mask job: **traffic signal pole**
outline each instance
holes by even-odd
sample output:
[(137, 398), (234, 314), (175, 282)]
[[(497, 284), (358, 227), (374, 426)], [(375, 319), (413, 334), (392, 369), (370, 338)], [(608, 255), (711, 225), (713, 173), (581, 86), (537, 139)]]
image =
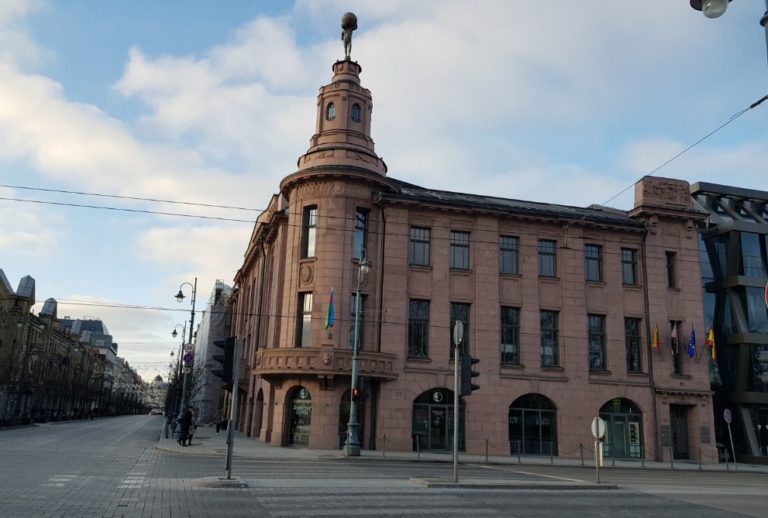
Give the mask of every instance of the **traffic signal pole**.
[(454, 345), (454, 391), (453, 448), (453, 482), (458, 484), (458, 455), (459, 437), (458, 433), (460, 424), (459, 399), (460, 386), (459, 369), (459, 362), (462, 357), (461, 352), (461, 345), (463, 338), (463, 323), (457, 320), (454, 325), (453, 333)]
[(242, 347), (242, 337), (237, 337), (235, 343), (234, 360), (232, 386), (232, 393), (229, 417), (227, 429), (227, 453), (226, 464), (227, 480), (231, 480), (231, 473), (233, 449), (234, 437), (234, 429), (237, 423), (238, 392), (240, 372), (240, 366)]

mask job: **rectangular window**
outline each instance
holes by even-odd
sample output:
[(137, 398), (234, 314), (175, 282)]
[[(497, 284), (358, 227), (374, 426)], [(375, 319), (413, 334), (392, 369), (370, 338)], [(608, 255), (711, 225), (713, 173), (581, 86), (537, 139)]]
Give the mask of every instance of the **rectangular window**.
[(501, 306), (501, 363), (507, 363), (520, 364), (519, 343), (519, 308)]
[(516, 237), (501, 235), (499, 243), (499, 248), (500, 258), (499, 256), (500, 273), (505, 274), (519, 274), (519, 239)]
[(313, 293), (299, 293), (298, 314), (297, 347), (311, 347), (311, 325), (312, 307)]
[(605, 320), (605, 315), (600, 315), (588, 314), (589, 366), (590, 370), (607, 370), (606, 353)]
[(431, 232), (429, 228), (417, 227), (411, 227), (410, 232), (409, 261), (409, 265), (424, 266), (430, 266), (430, 242)]
[(676, 253), (668, 251), (666, 253), (666, 262), (667, 278), (668, 288), (677, 288), (676, 277)]
[(641, 319), (625, 317), (625, 338), (626, 352), (627, 372), (642, 372), (641, 353), (641, 333), (640, 331)]
[(428, 358), (429, 352), (428, 348), (430, 301), (426, 300), (419, 300), (411, 299), (409, 303), (408, 340), (408, 356), (411, 358)]
[(552, 240), (539, 240), (538, 244), (539, 262), (539, 275), (543, 277), (556, 277), (557, 268), (556, 267), (556, 241)]
[(470, 233), (461, 231), (451, 231), (450, 236), (450, 268), (457, 269), (468, 270), (470, 266), (470, 259), (469, 255), (470, 249)]
[(559, 346), (558, 317), (559, 315), (557, 311), (545, 311), (540, 311), (541, 360), (541, 365), (545, 367), (554, 367), (559, 366)]
[(621, 248), (622, 272), (622, 280), (625, 285), (637, 285), (637, 264), (636, 249)]
[(463, 328), (464, 332), (461, 346), (463, 350), (469, 350), (469, 326), (470, 304), (460, 303), (451, 303), (450, 314), (450, 360), (454, 361), (454, 354), (453, 331), (456, 321), (461, 321), (463, 324)]
[(584, 251), (585, 255), (586, 281), (592, 281), (599, 282), (603, 280), (602, 257), (602, 245), (587, 244)]
[(358, 208), (355, 214), (355, 225), (353, 237), (353, 258), (358, 260), (362, 259), (364, 251), (367, 246), (367, 240), (368, 220), (369, 212), (366, 210)]
[[(350, 322), (349, 345), (350, 349), (354, 350), (355, 331), (356, 313), (355, 313), (357, 301), (356, 300), (356, 293), (353, 293), (351, 297)], [(360, 294), (360, 312), (358, 326), (359, 341), (358, 344), (358, 350), (362, 350), (364, 341), (364, 320), (366, 296), (364, 294)]]
[(679, 330), (682, 322), (674, 321), (670, 321), (670, 345), (672, 352), (673, 374), (678, 375), (682, 375), (682, 354), (679, 334)]
[(317, 206), (304, 207), (303, 217), (302, 252), (302, 257), (304, 258), (315, 257), (316, 236), (317, 218)]

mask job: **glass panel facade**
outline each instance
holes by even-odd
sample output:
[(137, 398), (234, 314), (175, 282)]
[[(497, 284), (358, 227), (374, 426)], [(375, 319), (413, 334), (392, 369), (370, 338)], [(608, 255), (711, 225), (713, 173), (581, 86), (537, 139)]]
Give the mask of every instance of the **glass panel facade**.
[(768, 392), (768, 345), (751, 345), (751, 353), (750, 357), (751, 371), (749, 390), (756, 392)]
[(749, 277), (759, 278), (761, 279), (766, 277), (765, 262), (765, 242), (764, 237), (754, 233), (741, 232), (741, 253), (740, 274)]
[(408, 356), (414, 358), (428, 358), (429, 352), (428, 344), (429, 332), (429, 318), (430, 302), (427, 300), (409, 300), (408, 346)]
[(501, 363), (507, 363), (520, 364), (519, 339), (519, 308), (501, 306)]
[(742, 292), (746, 297), (744, 307), (747, 314), (749, 332), (768, 334), (768, 311), (765, 300), (765, 288), (745, 287)]

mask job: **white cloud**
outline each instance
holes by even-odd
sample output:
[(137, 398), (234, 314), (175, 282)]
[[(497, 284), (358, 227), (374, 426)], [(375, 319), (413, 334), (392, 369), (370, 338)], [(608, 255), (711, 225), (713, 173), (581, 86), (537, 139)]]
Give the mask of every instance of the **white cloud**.
[(33, 13), (44, 9), (44, 3), (34, 0), (3, 0), (0, 4), (0, 63), (4, 63), (31, 69), (50, 59), (51, 53), (38, 45), (26, 34), (24, 22), (26, 17)]
[[(20, 256), (40, 258), (44, 256), (50, 256), (59, 243), (58, 234), (54, 230), (50, 216), (44, 210), (37, 206), (19, 202), (0, 200), (0, 249)], [(25, 199), (14, 189), (0, 187), (0, 197), (8, 198)], [(62, 220), (58, 219), (56, 221), (58, 228), (62, 227)]]

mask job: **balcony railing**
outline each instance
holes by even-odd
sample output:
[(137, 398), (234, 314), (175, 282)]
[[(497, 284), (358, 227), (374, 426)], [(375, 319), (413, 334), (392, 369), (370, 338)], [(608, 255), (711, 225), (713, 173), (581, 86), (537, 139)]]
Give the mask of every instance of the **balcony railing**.
[[(315, 348), (284, 348), (264, 349), (257, 351), (255, 372), (263, 377), (277, 377), (285, 375), (308, 374), (323, 376), (333, 376), (338, 375), (347, 376), (351, 375), (352, 357), (352, 351), (347, 349), (339, 349), (331, 347), (319, 347)], [(367, 377), (384, 380), (392, 380), (397, 378), (395, 367), (396, 356), (392, 354), (366, 351), (360, 351), (360, 374)]]

